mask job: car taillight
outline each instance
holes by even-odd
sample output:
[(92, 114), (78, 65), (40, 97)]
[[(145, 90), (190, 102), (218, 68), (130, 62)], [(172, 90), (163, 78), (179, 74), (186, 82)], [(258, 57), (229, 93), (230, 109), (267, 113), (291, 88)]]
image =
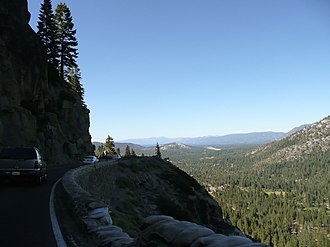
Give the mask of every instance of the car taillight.
[(34, 165), (34, 169), (39, 169), (40, 167), (40, 163), (39, 165), (38, 161), (35, 161)]

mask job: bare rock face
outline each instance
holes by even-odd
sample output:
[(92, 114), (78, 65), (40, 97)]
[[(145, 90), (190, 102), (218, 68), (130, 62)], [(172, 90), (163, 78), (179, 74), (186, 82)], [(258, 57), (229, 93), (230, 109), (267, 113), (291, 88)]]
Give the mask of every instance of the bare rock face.
[(43, 152), (50, 161), (68, 161), (73, 158), (77, 158), (92, 151), (91, 137), (89, 133), (89, 111), (82, 103), (75, 91), (71, 89), (69, 85), (58, 77), (55, 72), (50, 70), (47, 64), (44, 50), (37, 36), (28, 23), (30, 18), (26, 0), (1, 0), (0, 5), (0, 149), (5, 146), (36, 146)]

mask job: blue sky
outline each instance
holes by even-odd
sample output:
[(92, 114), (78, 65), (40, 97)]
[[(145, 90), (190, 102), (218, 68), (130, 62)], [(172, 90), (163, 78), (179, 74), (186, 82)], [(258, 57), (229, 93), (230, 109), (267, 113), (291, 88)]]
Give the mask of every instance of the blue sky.
[[(79, 55), (78, 62), (82, 72), (85, 100), (90, 111), (92, 141), (104, 141), (109, 133), (116, 141), (131, 138), (163, 136), (172, 137), (191, 137), (261, 131), (287, 131), (302, 124), (315, 122), (329, 115), (330, 103), (330, 1), (326, 0), (139, 0), (57, 1), (53, 0), (53, 9), (60, 2), (65, 2), (71, 10), (77, 32)], [(41, 1), (29, 0), (29, 9), (32, 15), (30, 25), (35, 29)]]

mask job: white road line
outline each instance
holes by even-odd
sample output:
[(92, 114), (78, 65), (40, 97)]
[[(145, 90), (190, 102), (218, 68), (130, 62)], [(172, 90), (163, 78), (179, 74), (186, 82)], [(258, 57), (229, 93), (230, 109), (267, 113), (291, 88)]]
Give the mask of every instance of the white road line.
[(51, 191), (49, 203), (49, 211), (52, 225), (54, 236), (56, 240), (57, 244), (58, 247), (67, 247), (67, 246), (64, 240), (57, 220), (54, 203), (54, 192), (57, 185), (60, 181), (62, 179), (59, 179), (53, 186)]

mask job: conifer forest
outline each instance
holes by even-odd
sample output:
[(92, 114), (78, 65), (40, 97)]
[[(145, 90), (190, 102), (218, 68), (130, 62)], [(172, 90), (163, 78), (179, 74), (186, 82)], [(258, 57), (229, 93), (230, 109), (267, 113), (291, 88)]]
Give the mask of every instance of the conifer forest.
[(329, 204), (330, 192), (330, 152), (314, 152), (304, 159), (290, 161), (270, 162), (260, 162), (268, 157), (250, 155), (257, 147), (227, 147), (218, 152), (206, 150), (202, 153), (191, 153), (183, 155), (178, 155), (172, 158), (173, 163), (198, 180), (218, 202), (223, 211), (224, 218), (229, 220), (246, 234), (259, 241), (275, 246), (286, 246), (290, 247), (307, 246), (318, 246), (323, 247), (330, 246), (330, 208)]

